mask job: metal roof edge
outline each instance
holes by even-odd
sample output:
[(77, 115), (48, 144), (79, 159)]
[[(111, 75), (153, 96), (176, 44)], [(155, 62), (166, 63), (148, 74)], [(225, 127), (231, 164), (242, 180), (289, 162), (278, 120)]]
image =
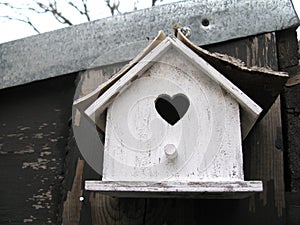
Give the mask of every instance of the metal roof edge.
[(148, 45), (148, 37), (154, 37), (159, 30), (164, 30), (168, 33), (173, 33), (172, 24), (189, 25), (193, 32), (191, 41), (198, 45), (205, 45), (253, 35), (261, 33), (275, 31), (299, 26), (299, 19), (290, 0), (249, 0), (209, 0), (205, 1), (199, 0), (191, 0), (164, 5), (111, 17), (58, 30), (7, 43), (0, 44), (0, 89), (10, 87), (48, 78), (106, 65), (131, 60)]

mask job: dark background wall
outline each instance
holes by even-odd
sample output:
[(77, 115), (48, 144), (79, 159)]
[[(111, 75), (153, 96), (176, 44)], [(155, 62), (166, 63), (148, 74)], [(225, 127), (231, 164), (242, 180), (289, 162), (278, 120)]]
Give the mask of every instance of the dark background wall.
[(299, 41), (297, 46), (297, 38), (294, 30), (293, 29), (280, 32), (278, 36), (279, 56), (279, 67), (280, 69), (289, 73), (290, 79), (285, 86), (282, 95), (282, 111), (285, 152), (284, 153), (285, 161), (284, 159), (285, 171), (285, 188), (286, 192), (285, 194), (287, 218), (287, 224), (296, 225), (300, 223), (300, 81), (300, 71), (299, 58), (300, 54)]
[(53, 79), (50, 79), (17, 87), (1, 90), (0, 95), (1, 108), (0, 113), (0, 225), (28, 223), (38, 225), (47, 224), (60, 224), (59, 220), (62, 207), (62, 200), (64, 189), (61, 187), (64, 179), (64, 165), (69, 134), (69, 126), (71, 115), (71, 110), (73, 97), (76, 86), (74, 82), (76, 76), (72, 74)]

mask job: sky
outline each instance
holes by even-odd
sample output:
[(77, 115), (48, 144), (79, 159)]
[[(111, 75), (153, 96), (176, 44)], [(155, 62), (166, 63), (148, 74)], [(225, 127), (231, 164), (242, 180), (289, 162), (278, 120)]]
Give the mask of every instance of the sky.
[[(37, 34), (30, 26), (23, 22), (18, 21), (14, 20), (9, 20), (4, 18), (0, 18), (0, 43), (2, 43), (26, 37)], [(56, 21), (51, 14), (38, 14), (29, 10), (23, 10), (22, 13), (27, 15), (31, 21), (38, 29), (41, 33), (58, 29), (62, 28), (65, 26)], [(88, 4), (90, 13), (92, 19), (98, 19), (110, 16), (109, 8), (105, 5), (105, 1), (93, 0), (88, 0)], [(74, 24), (78, 24), (86, 21), (84, 19), (75, 9), (71, 7), (66, 3), (69, 0), (58, 0), (58, 7), (63, 13), (67, 18), (71, 18)], [(120, 0), (120, 11), (123, 13), (132, 11), (135, 7), (139, 9), (147, 8), (151, 6), (151, 0), (132, 0), (130, 1)], [(0, 16), (7, 15), (14, 18), (26, 19), (26, 17), (19, 15), (21, 10), (14, 10), (4, 6), (0, 4)], [(26, 5), (33, 6), (34, 0), (0, 0), (0, 3), (7, 2), (14, 5), (18, 7), (26, 7)], [(300, 16), (300, 0), (292, 0), (296, 11)], [(158, 0), (156, 5), (165, 4), (172, 2), (180, 1), (178, 0)], [(298, 30), (298, 38), (300, 41), (300, 27)], [(81, 0), (73, 0), (73, 2), (81, 2)], [(42, 2), (48, 2), (48, 0), (39, 0)]]

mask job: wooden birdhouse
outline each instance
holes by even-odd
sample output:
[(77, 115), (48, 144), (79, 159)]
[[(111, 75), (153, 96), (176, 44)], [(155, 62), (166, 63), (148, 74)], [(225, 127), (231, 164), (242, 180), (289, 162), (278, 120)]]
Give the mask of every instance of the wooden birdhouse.
[(249, 132), (262, 112), (262, 108), (215, 68), (201, 57), (201, 51), (205, 51), (194, 45), (179, 32), (178, 38), (172, 36), (166, 37), (161, 31), (157, 38), (136, 58), (113, 77), (90, 94), (75, 102), (75, 106), (84, 112), (89, 121), (105, 133), (102, 181), (86, 181), (86, 190), (105, 192), (118, 196), (153, 196), (158, 197), (175, 196), (195, 197), (193, 196), (241, 198), (252, 192), (259, 192), (263, 190), (261, 181), (244, 181), (242, 142)]

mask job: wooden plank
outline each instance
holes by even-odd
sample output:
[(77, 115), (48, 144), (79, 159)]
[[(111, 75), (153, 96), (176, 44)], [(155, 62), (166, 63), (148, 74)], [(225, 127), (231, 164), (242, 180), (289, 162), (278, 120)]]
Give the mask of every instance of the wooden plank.
[(296, 27), (295, 28), (283, 30), (276, 33), (277, 41), (278, 39), (277, 46), (278, 50), (279, 68), (284, 71), (288, 68), (299, 65), (298, 64), (298, 42), (297, 38)]
[(1, 108), (0, 115), (0, 195), (0, 225), (15, 224), (30, 224), (34, 225), (49, 224), (61, 224), (60, 208), (62, 207), (64, 163), (66, 151), (67, 140), (69, 136), (69, 128), (68, 124), (71, 114), (71, 106), (75, 89), (74, 80), (77, 75), (70, 75), (48, 80), (0, 91)]
[(274, 224), (280, 224), (284, 221), (285, 211), (284, 181), (283, 164), (283, 148), (280, 142), (282, 139), (281, 126), (281, 122), (280, 99), (278, 98), (264, 118), (256, 125), (244, 144), (244, 152), (246, 159), (248, 158), (247, 164), (249, 170), (245, 177), (249, 176), (249, 179), (254, 178), (263, 180), (264, 186), (264, 191), (256, 197), (257, 199), (252, 198), (252, 206), (258, 217), (263, 216), (264, 211), (269, 214), (270, 218), (266, 221), (269, 223), (274, 220), (279, 222), (274, 222)]
[(214, 182), (210, 181), (206, 182), (173, 182), (172, 181), (166, 182), (144, 182), (106, 181), (85, 181), (85, 190), (94, 191), (117, 197), (131, 197), (133, 198), (140, 197), (159, 198), (157, 197), (169, 198), (173, 197), (184, 198), (208, 198), (239, 199), (248, 197), (254, 193), (252, 192), (261, 192), (263, 189), (261, 181), (223, 181), (225, 182), (219, 181)]
[[(300, 152), (299, 148), (300, 144), (300, 117), (299, 119), (300, 111), (299, 107), (300, 103), (300, 88), (299, 83), (295, 85), (287, 85), (284, 90), (283, 95), (283, 113), (284, 129), (286, 153), (285, 171), (286, 175), (286, 187), (287, 191), (300, 192)], [(300, 65), (298, 65), (297, 37), (295, 29), (291, 29), (280, 32), (276, 34), (279, 41), (278, 43), (280, 64), (281, 69), (290, 73), (291, 81), (297, 79), (299, 73), (300, 75)]]
[(112, 225), (110, 224), (121, 225), (127, 224), (134, 225), (138, 225), (145, 224), (145, 217), (144, 219), (145, 214), (146, 200), (142, 198), (141, 199), (119, 198), (115, 198), (105, 195), (98, 193), (91, 193), (89, 198), (91, 206), (91, 215), (93, 225)]
[(60, 215), (63, 215), (63, 224), (81, 225), (92, 224), (91, 213), (91, 207), (89, 201), (89, 194), (84, 190), (83, 181), (85, 179), (101, 179), (101, 176), (94, 171), (82, 158), (79, 150), (77, 147), (76, 142), (73, 136), (72, 130), (70, 130), (70, 136), (66, 150), (67, 150), (65, 161), (65, 177), (63, 181), (63, 186), (64, 190), (63, 192), (64, 206)]
[(282, 100), (283, 104), (283, 117), (285, 152), (285, 178), (286, 198), (286, 202), (287, 224), (292, 225), (299, 224), (300, 218), (300, 194), (300, 152), (299, 148), (300, 144), (300, 111), (299, 107), (300, 103), (300, 87), (298, 83), (298, 79), (300, 72), (299, 58), (299, 53), (297, 36), (295, 28), (275, 33), (278, 40), (278, 49), (279, 65), (282, 70), (289, 72), (291, 78), (284, 89)]
[[(244, 160), (246, 171), (245, 177), (251, 179), (262, 179), (264, 184), (264, 189), (263, 193), (259, 194), (254, 198), (249, 201), (249, 205), (250, 211), (255, 212), (253, 216), (249, 218), (251, 222), (255, 218), (265, 222), (263, 224), (282, 224), (285, 220), (284, 180), (283, 165), (283, 147), (281, 142), (282, 138), (280, 99), (278, 98), (263, 119), (256, 125), (244, 144)], [(277, 55), (275, 34), (271, 33), (258, 36), (252, 39), (251, 48), (258, 49), (263, 48), (263, 50), (253, 52), (249, 55), (246, 50), (246, 60), (249, 64), (249, 66), (254, 66), (256, 63), (277, 70), (278, 66), (276, 61)], [(268, 218), (261, 219), (267, 215), (268, 215)], [(265, 53), (265, 58), (261, 56)]]
[(82, 160), (78, 159), (77, 164), (76, 172), (75, 175), (74, 180), (71, 191), (68, 191), (66, 201), (64, 202), (63, 209), (62, 221), (62, 225), (74, 225), (79, 224), (80, 218), (81, 204), (80, 197), (82, 197), (82, 192), (83, 194), (82, 187), (82, 177), (84, 165), (84, 160)]

